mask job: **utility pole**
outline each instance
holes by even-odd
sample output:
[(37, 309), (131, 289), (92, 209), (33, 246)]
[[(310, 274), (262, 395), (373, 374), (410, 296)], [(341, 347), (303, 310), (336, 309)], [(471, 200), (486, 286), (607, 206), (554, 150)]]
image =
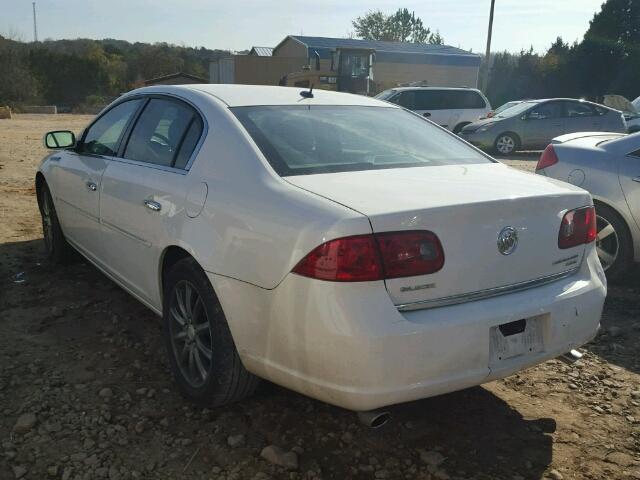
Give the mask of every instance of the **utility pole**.
[(37, 29), (36, 9), (36, 1), (32, 2), (33, 12), (33, 16), (34, 36), (34, 42), (38, 42)]
[(486, 90), (488, 86), (490, 66), (490, 56), (492, 35), (492, 31), (494, 14), (494, 10), (495, 0), (491, 0), (491, 4), (487, 37), (487, 41), (485, 55), (485, 66), (483, 78), (483, 90), (487, 91)]

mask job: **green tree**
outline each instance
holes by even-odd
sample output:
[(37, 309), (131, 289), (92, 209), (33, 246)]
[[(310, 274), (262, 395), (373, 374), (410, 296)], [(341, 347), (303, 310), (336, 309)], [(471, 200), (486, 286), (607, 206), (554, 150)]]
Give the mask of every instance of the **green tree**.
[(444, 41), (439, 32), (432, 33), (428, 27), (425, 27), (423, 21), (412, 12), (405, 8), (400, 8), (394, 14), (388, 15), (379, 10), (369, 12), (364, 15), (353, 20), (352, 24), (358, 37), (367, 40), (378, 40), (420, 43), (443, 44)]

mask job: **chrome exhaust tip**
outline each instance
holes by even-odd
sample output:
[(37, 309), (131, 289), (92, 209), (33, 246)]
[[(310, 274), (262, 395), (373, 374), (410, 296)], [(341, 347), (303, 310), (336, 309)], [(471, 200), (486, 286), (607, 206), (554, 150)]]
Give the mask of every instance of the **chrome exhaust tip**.
[(391, 416), (390, 412), (382, 410), (373, 410), (371, 411), (357, 412), (357, 416), (360, 423), (371, 429), (377, 429), (383, 427), (389, 420)]
[(573, 349), (565, 354), (561, 356), (557, 359), (568, 365), (571, 365), (582, 358), (583, 354), (578, 351), (579, 350)]

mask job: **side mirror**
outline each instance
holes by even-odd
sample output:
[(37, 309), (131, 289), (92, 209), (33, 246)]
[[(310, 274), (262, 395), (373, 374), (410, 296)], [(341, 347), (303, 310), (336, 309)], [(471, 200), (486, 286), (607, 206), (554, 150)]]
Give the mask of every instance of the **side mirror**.
[(70, 148), (75, 146), (76, 142), (75, 134), (70, 131), (65, 130), (63, 131), (54, 131), (46, 133), (44, 139), (44, 146), (49, 149), (63, 149)]

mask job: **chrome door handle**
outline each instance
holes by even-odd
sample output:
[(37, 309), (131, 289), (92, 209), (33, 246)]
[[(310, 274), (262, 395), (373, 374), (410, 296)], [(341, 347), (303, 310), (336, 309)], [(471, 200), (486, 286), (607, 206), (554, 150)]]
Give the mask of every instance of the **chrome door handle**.
[(144, 205), (151, 210), (155, 212), (160, 211), (161, 209), (161, 204), (155, 201), (146, 199), (148, 200), (144, 200)]
[(640, 177), (636, 177), (632, 179), (635, 183), (636, 182), (640, 183)]
[(95, 183), (88, 181), (86, 184), (87, 189), (91, 191), (95, 191), (97, 190), (97, 186)]

